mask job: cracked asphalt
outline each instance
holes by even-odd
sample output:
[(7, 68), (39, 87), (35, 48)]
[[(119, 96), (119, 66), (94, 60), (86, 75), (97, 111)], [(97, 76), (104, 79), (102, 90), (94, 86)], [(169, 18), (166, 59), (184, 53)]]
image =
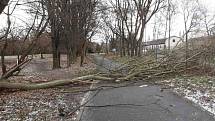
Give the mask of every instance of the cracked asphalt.
[[(89, 95), (91, 99), (87, 104), (83, 111), (80, 121), (215, 121), (214, 117), (204, 110), (183, 98), (177, 95), (170, 90), (161, 91), (161, 87), (152, 85), (140, 84), (140, 85), (124, 87), (104, 90), (102, 90), (98, 93), (94, 92)], [(111, 68), (115, 67), (116, 68), (120, 66), (107, 59), (105, 59), (97, 55), (94, 55), (94, 59), (96, 63), (103, 65), (98, 66), (99, 71), (107, 72)], [(104, 84), (98, 84), (97, 87)], [(106, 69), (102, 68), (104, 65)], [(111, 85), (113, 84), (108, 84)]]

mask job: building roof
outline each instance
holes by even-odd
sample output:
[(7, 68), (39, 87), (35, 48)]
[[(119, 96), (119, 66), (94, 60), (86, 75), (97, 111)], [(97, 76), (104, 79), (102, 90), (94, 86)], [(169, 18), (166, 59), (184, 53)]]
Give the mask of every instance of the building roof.
[(157, 45), (165, 44), (166, 38), (162, 38), (164, 39), (159, 39), (151, 41), (145, 42), (144, 41), (144, 46)]
[(144, 46), (157, 45), (165, 44), (166, 38), (162, 38), (164, 39), (159, 39), (146, 42), (143, 43)]

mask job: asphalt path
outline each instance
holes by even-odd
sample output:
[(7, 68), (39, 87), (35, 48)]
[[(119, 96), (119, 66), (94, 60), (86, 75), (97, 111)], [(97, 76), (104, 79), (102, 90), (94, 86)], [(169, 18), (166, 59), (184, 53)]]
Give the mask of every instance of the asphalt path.
[[(170, 90), (164, 90), (163, 92), (159, 86), (143, 84), (138, 85), (118, 88), (103, 90), (95, 92), (92, 92), (88, 98), (88, 102), (83, 110), (83, 112), (79, 120), (82, 121), (215, 121), (214, 117), (206, 111), (195, 105), (189, 101), (177, 95)], [(98, 69), (103, 72), (108, 72), (108, 70), (119, 67), (119, 65), (107, 59), (101, 57), (97, 55), (94, 55), (94, 61), (99, 65)], [(104, 84), (98, 84), (94, 86), (99, 86)], [(113, 84), (108, 84), (111, 85)]]

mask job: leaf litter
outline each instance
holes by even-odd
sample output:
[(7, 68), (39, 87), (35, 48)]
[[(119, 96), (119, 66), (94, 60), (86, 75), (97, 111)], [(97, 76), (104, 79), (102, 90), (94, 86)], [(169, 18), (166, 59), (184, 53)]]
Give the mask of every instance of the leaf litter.
[[(79, 111), (77, 111), (73, 114), (70, 114), (70, 112), (73, 112), (75, 108), (79, 105), (84, 96), (84, 93), (61, 93), (68, 90), (72, 90), (77, 88), (80, 90), (84, 90), (89, 89), (90, 85), (88, 84), (72, 84), (57, 88), (46, 89), (40, 90), (25, 91), (7, 90), (0, 90), (0, 120), (3, 121), (50, 121), (74, 121), (77, 116)], [(83, 67), (79, 67), (79, 63), (74, 63), (70, 68), (65, 68), (66, 64), (66, 60), (67, 59), (63, 58), (62, 63), (63, 68), (55, 70), (51, 70), (51, 58), (41, 59), (36, 58), (19, 74), (22, 76), (18, 76), (10, 78), (13, 82), (19, 82), (26, 83), (33, 82), (35, 83), (60, 79), (64, 79), (73, 78), (80, 75), (90, 72), (95, 69), (95, 65), (87, 60)]]

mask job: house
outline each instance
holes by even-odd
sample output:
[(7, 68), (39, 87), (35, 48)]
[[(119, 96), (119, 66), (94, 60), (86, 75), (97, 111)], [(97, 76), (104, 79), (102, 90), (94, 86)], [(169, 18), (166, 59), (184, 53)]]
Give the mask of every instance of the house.
[[(159, 49), (159, 50), (168, 49), (169, 47), (169, 39), (167, 38), (162, 38), (164, 39), (159, 39), (151, 41), (146, 42), (145, 41), (143, 45), (146, 50), (150, 50)], [(170, 49), (173, 49), (183, 42), (183, 39), (179, 37), (175, 36), (171, 36), (170, 39)]]

